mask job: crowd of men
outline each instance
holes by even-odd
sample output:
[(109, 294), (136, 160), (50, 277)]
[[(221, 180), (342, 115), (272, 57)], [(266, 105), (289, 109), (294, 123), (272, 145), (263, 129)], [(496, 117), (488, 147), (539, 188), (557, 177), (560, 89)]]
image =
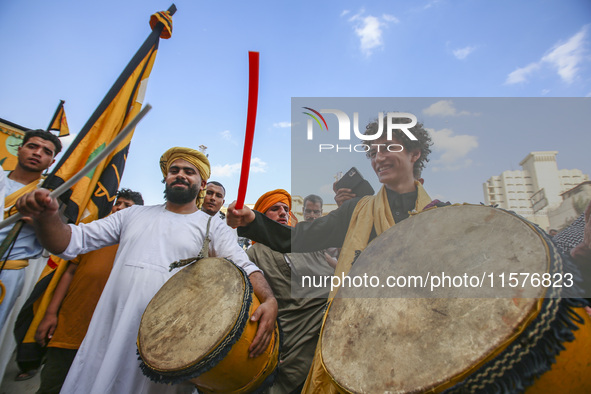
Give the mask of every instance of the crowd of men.
[[(419, 124), (412, 129), (415, 141), (398, 129), (389, 141), (385, 136), (368, 142), (368, 157), (382, 187), (374, 196), (357, 197), (350, 189), (336, 190), (339, 208), (323, 216), (323, 200), (317, 195), (305, 197), (302, 212), (305, 221), (298, 223), (293, 214), (291, 194), (281, 189), (272, 190), (260, 197), (252, 210), (247, 207), (238, 210), (230, 203), (225, 220), (220, 214), (227, 192), (220, 182), (210, 181), (210, 162), (203, 153), (189, 148), (176, 147), (165, 151), (159, 162), (165, 185), (165, 204), (144, 207), (141, 194), (127, 189), (120, 190), (110, 215), (94, 222), (79, 225), (65, 224), (60, 216), (58, 202), (49, 196), (49, 191), (37, 187), (40, 179), (61, 149), (59, 138), (40, 130), (27, 133), (18, 152), (18, 165), (0, 183), (0, 193), (5, 189), (5, 217), (20, 211), (26, 222), (13, 248), (5, 253), (0, 278), (7, 291), (0, 308), (0, 326), (5, 322), (21, 289), (27, 260), (39, 256), (44, 248), (69, 262), (34, 336), (36, 341), (48, 350), (38, 393), (194, 393), (194, 386), (188, 382), (169, 386), (151, 381), (140, 371), (136, 348), (136, 339), (142, 313), (157, 291), (179, 268), (169, 271), (169, 262), (198, 256), (206, 239), (214, 256), (227, 258), (246, 271), (261, 304), (250, 319), (259, 323), (257, 333), (249, 349), (250, 357), (259, 357), (270, 343), (277, 320), (283, 331), (278, 375), (267, 393), (337, 393), (338, 389), (322, 367), (317, 343), (328, 300), (333, 298), (337, 289), (308, 297), (293, 296), (293, 276), (311, 272), (319, 275), (348, 274), (357, 253), (387, 229), (408, 218), (411, 211), (419, 212), (435, 204), (422, 186), (421, 172), (427, 162), (432, 143), (428, 132)], [(580, 263), (591, 262), (591, 207), (583, 216), (579, 241), (570, 248), (572, 258)], [(254, 245), (245, 252), (238, 244), (238, 235), (252, 240)], [(391, 152), (378, 146), (393, 143), (405, 147), (402, 152)], [(366, 127), (366, 134), (375, 134), (379, 126), (377, 120)], [(0, 238), (4, 239), (10, 228), (0, 231)]]

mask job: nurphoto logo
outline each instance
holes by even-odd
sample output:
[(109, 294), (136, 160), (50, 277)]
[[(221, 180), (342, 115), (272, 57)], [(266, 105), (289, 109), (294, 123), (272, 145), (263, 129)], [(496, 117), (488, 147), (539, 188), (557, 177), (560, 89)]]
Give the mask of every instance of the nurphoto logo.
[[(410, 140), (418, 140), (409, 129), (413, 127), (417, 124), (417, 120), (416, 116), (410, 113), (402, 112), (388, 112), (385, 117), (386, 123), (384, 128), (384, 113), (379, 111), (378, 118), (378, 131), (374, 134), (366, 135), (359, 131), (359, 112), (353, 112), (353, 132), (356, 137), (363, 141), (374, 141), (382, 138), (385, 130), (388, 142), (392, 140), (392, 131), (397, 129), (402, 131)], [(322, 109), (318, 111), (308, 107), (301, 107), (308, 111), (302, 112), (310, 117), (307, 122), (307, 140), (313, 140), (314, 132), (314, 121), (319, 125), (320, 129), (328, 131), (328, 126), (323, 114), (333, 114), (337, 117), (338, 125), (338, 137), (339, 141), (351, 141), (351, 122), (349, 116), (343, 111), (336, 109)], [(404, 148), (399, 144), (371, 144), (364, 143), (355, 145), (349, 144), (350, 145), (319, 144), (319, 151), (328, 150), (368, 153), (373, 145), (380, 151), (380, 146), (384, 146), (389, 152), (400, 152)], [(410, 119), (409, 123), (399, 123), (406, 119)]]

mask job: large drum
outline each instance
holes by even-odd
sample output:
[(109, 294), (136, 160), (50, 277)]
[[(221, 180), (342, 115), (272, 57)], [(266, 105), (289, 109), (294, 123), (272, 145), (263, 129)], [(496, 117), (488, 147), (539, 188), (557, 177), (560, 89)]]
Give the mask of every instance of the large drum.
[(247, 393), (271, 383), (278, 362), (279, 342), (279, 332), (277, 326), (274, 336), (264, 354), (253, 359), (248, 357), (248, 349), (256, 334), (258, 323), (250, 321), (250, 317), (260, 304), (244, 271), (228, 260), (220, 258), (205, 258), (181, 270), (168, 280), (147, 306), (141, 320), (137, 343), (144, 373), (153, 380), (165, 383), (176, 383), (189, 380), (199, 388), (200, 392)]
[[(321, 362), (334, 384), (344, 392), (363, 393), (470, 392), (523, 392), (529, 387), (528, 392), (591, 392), (591, 328), (589, 318), (581, 307), (583, 301), (561, 298), (565, 284), (563, 261), (543, 232), (525, 220), (507, 211), (484, 206), (460, 205), (433, 209), (414, 215), (385, 232), (368, 245), (353, 264), (348, 278), (363, 278), (379, 277), (382, 287), (374, 278), (375, 292), (365, 293), (353, 285), (342, 285), (329, 307), (321, 333)], [(426, 278), (441, 274), (463, 276), (464, 282), (450, 280), (451, 285), (461, 287), (461, 298), (454, 298), (454, 292), (443, 293), (441, 287), (417, 289), (420, 284), (406, 280), (411, 276)], [(395, 298), (390, 297), (385, 280), (388, 276), (404, 277), (407, 282), (390, 280), (389, 284), (404, 286)], [(477, 276), (487, 281), (488, 290), (479, 287), (476, 280), (466, 285), (464, 281)], [(540, 283), (530, 280), (522, 282), (526, 273), (540, 279)], [(551, 284), (541, 281), (544, 272), (551, 275)], [(508, 281), (510, 277), (519, 279), (518, 286), (511, 287)]]

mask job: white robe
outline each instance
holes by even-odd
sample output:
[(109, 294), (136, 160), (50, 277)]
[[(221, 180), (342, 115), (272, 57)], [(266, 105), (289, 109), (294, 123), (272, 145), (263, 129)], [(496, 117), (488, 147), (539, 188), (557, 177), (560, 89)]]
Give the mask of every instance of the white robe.
[[(70, 259), (77, 255), (112, 244), (120, 243), (112, 271), (95, 311), (86, 336), (73, 363), (62, 389), (61, 393), (187, 393), (193, 391), (194, 386), (186, 383), (172, 386), (152, 382), (140, 371), (136, 343), (141, 317), (147, 305), (161, 287), (178, 269), (169, 272), (168, 265), (174, 261), (197, 256), (202, 246), (209, 216), (201, 210), (187, 216), (166, 211), (164, 205), (145, 207), (136, 205), (87, 225), (72, 226), (72, 240), (60, 258)], [(210, 230), (210, 256), (228, 257), (249, 274), (259, 269), (248, 258), (237, 243), (231, 229), (217, 216), (212, 218)]]

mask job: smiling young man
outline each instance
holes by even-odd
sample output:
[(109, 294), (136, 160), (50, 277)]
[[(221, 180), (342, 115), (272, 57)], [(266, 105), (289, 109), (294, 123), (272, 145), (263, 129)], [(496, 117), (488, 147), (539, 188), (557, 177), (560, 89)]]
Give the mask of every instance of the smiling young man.
[[(62, 146), (57, 136), (42, 130), (32, 130), (25, 133), (22, 146), (18, 147), (17, 156), (17, 166), (6, 176), (5, 207), (4, 219), (17, 212), (13, 207), (18, 198), (26, 193), (35, 189), (42, 178), (42, 174), (54, 161), (56, 155), (61, 151)], [(6, 288), (6, 295), (0, 306), (0, 330), (1, 330), (24, 286), (25, 274), (24, 268), (28, 266), (28, 260), (39, 257), (43, 250), (36, 237), (33, 228), (29, 225), (25, 225), (21, 230), (9, 255), (8, 252), (2, 257), (2, 261), (7, 260), (0, 274), (0, 279)], [(0, 241), (4, 240), (13, 226), (0, 230)]]
[[(240, 235), (268, 245), (275, 250), (285, 252), (309, 252), (331, 247), (342, 247), (353, 217), (355, 221), (356, 230), (351, 237), (360, 241), (362, 247), (395, 223), (408, 217), (410, 211), (420, 211), (432, 201), (419, 182), (415, 180), (423, 169), (432, 144), (429, 134), (420, 123), (409, 129), (418, 140), (412, 140), (400, 130), (393, 130), (392, 140), (387, 140), (385, 135), (375, 141), (367, 141), (368, 147), (367, 155), (375, 172), (383, 186), (375, 196), (357, 197), (344, 202), (341, 207), (312, 222), (303, 222), (292, 228), (281, 226), (246, 207), (239, 211), (231, 204), (228, 210), (228, 224), (237, 227)], [(378, 122), (374, 121), (366, 126), (366, 134), (371, 135), (378, 131)], [(385, 146), (393, 146), (398, 147), (388, 150)], [(374, 214), (373, 208), (381, 214)], [(401, 152), (399, 146), (404, 147)]]
[(210, 252), (219, 257), (226, 257), (245, 270), (261, 303), (250, 319), (259, 321), (257, 334), (249, 349), (251, 358), (262, 353), (271, 339), (277, 314), (277, 302), (260, 271), (239, 247), (231, 230), (219, 217), (212, 217), (199, 209), (204, 196), (206, 181), (210, 174), (210, 165), (205, 155), (193, 149), (176, 147), (170, 149), (161, 156), (160, 165), (164, 179), (166, 204), (154, 206), (134, 206), (89, 224), (77, 226), (63, 224), (57, 213), (57, 201), (49, 198), (46, 190), (38, 190), (19, 199), (17, 206), (24, 215), (32, 219), (41, 243), (49, 250), (68, 260), (83, 253), (117, 243), (119, 248), (112, 271), (95, 311), (86, 336), (79, 349), (62, 389), (61, 393), (153, 393), (181, 393), (192, 392), (193, 384), (164, 385), (152, 382), (141, 372), (136, 352), (136, 340), (142, 314), (149, 302), (160, 288), (178, 269), (169, 272), (170, 262), (196, 257), (201, 250), (209, 223)]
[[(279, 252), (310, 252), (332, 247), (342, 247), (334, 275), (339, 276), (348, 274), (354, 260), (356, 251), (364, 249), (370, 241), (401, 220), (407, 219), (411, 211), (420, 211), (432, 202), (422, 185), (414, 179), (419, 177), (430, 152), (431, 139), (427, 131), (419, 123), (408, 130), (418, 139), (412, 141), (402, 130), (393, 130), (392, 139), (387, 139), (385, 135), (373, 141), (363, 142), (369, 145), (367, 155), (375, 172), (383, 186), (376, 195), (350, 199), (342, 204), (338, 209), (312, 222), (301, 222), (294, 228), (279, 225), (260, 214), (245, 208), (236, 211), (234, 203), (228, 207), (228, 224), (238, 228), (238, 234), (264, 244)], [(319, 360), (317, 347), (315, 357), (303, 390), (307, 393), (337, 393), (338, 390), (324, 370)], [(366, 136), (378, 133), (379, 125), (377, 120), (366, 126)], [(404, 120), (395, 119), (394, 123), (404, 124)], [(336, 289), (330, 293), (329, 300), (336, 293)]]

